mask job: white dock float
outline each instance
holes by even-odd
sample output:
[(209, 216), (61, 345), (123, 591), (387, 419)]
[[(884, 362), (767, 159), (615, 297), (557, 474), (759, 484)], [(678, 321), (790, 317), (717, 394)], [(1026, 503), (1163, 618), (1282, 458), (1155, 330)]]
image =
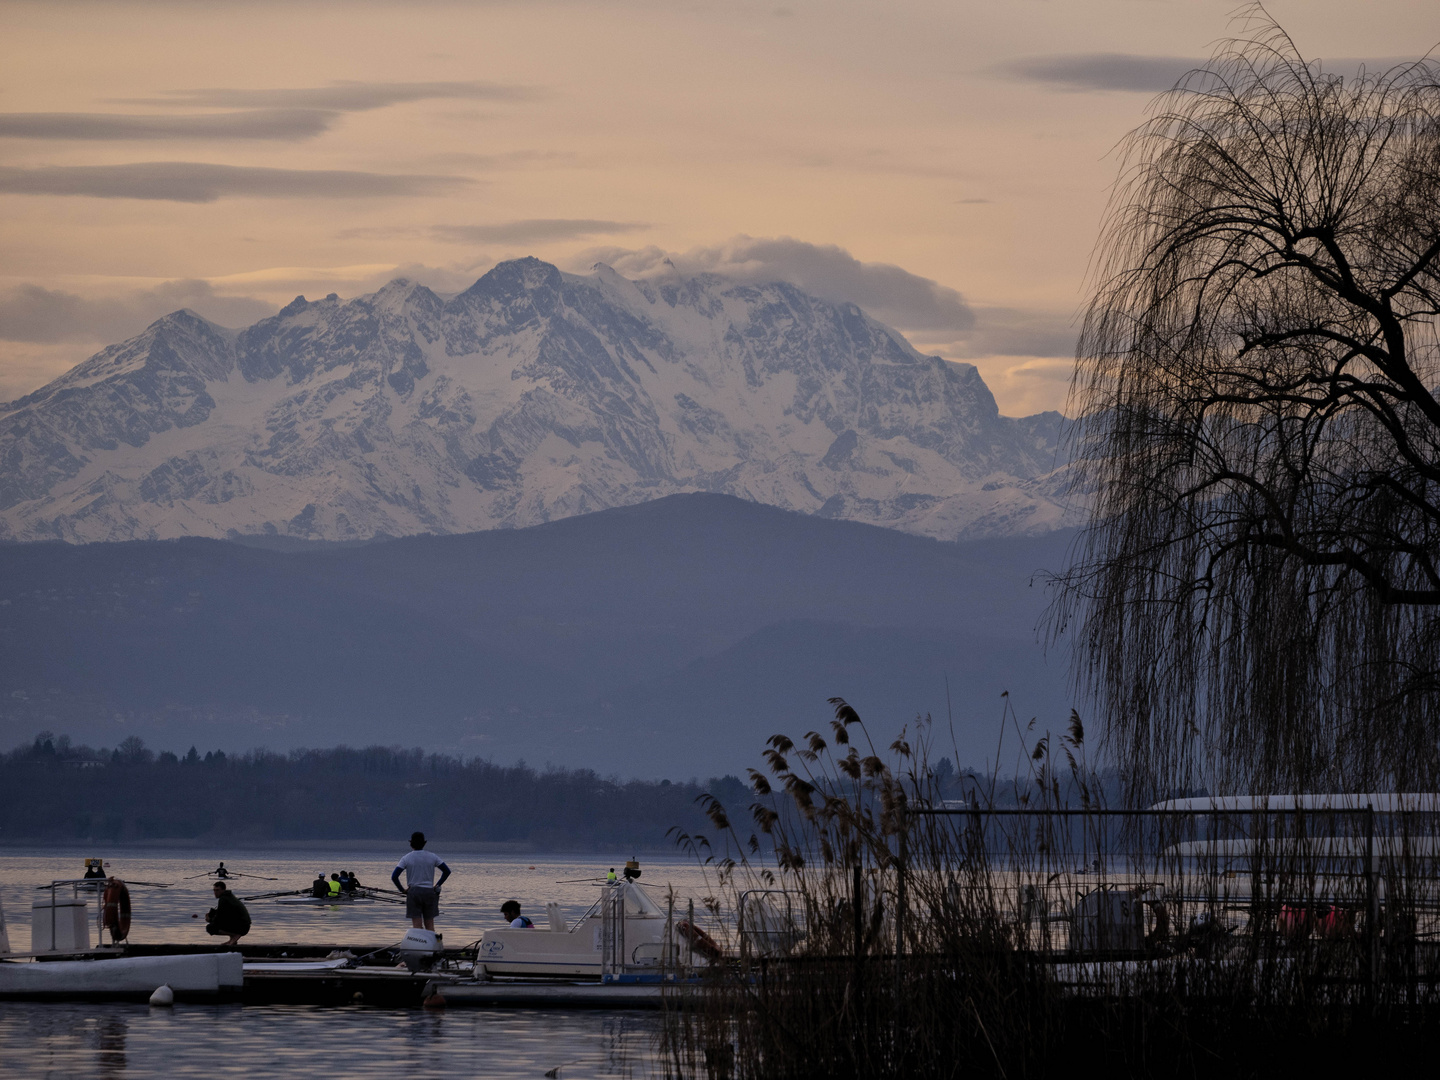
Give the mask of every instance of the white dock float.
[(134, 998), (145, 1001), (160, 985), (167, 985), (181, 997), (212, 997), (231, 994), (238, 996), (243, 986), (242, 957), (238, 952), (96, 959), (90, 960), (0, 961), (0, 998), (19, 999), (66, 998)]

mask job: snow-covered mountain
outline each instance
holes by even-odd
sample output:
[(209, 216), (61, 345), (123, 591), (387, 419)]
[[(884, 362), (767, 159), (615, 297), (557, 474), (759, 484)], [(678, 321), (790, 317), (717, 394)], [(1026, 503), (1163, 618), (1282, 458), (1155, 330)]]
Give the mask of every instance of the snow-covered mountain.
[(787, 284), (741, 285), (713, 276), (628, 280), (602, 264), (589, 275), (570, 275), (533, 258), (501, 263), (465, 291), (448, 299), (402, 278), (353, 301), (297, 299), (277, 314), (239, 332), (219, 327), (186, 310), (166, 316), (130, 341), (107, 348), (47, 386), (0, 409), (0, 539), (89, 541), (269, 533), (334, 540), (523, 526), (685, 491), (718, 492), (821, 516), (859, 520), (946, 539), (1040, 533), (1062, 525), (1063, 509), (1053, 496), (1060, 414), (1005, 418), (974, 367), (925, 356), (853, 305), (828, 303)]

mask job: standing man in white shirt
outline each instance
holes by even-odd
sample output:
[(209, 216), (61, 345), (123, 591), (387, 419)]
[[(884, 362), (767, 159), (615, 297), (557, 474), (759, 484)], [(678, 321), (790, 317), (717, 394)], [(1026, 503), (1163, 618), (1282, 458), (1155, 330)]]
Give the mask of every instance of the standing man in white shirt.
[[(450, 868), (435, 854), (424, 850), (426, 839), (423, 832), (412, 833), (410, 841), (411, 851), (402, 857), (392, 873), (392, 881), (406, 897), (406, 915), (412, 919), (412, 927), (434, 931), (434, 920), (438, 913), (438, 898), (440, 888), (451, 874)], [(402, 870), (407, 875), (407, 885), (402, 887), (399, 880)], [(437, 867), (442, 872), (439, 881), (434, 880)]]

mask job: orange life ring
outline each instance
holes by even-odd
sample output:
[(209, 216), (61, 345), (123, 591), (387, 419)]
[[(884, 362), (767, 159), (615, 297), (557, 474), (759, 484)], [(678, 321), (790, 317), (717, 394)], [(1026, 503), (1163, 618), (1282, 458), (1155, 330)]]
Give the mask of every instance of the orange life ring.
[(112, 942), (127, 939), (131, 923), (131, 903), (127, 886), (117, 878), (111, 878), (105, 886), (102, 902), (103, 906), (102, 925), (111, 932)]
[(703, 929), (685, 920), (676, 923), (676, 931), (688, 940), (695, 951), (713, 961), (718, 961), (723, 955), (723, 951), (716, 941)]

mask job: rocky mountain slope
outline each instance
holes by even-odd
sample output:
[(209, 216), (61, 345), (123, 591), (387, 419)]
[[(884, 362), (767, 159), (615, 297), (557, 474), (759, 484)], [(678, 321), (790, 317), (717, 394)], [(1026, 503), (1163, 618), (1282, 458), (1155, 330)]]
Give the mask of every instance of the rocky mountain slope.
[(1064, 512), (1054, 496), (1060, 414), (1005, 418), (974, 367), (919, 354), (898, 334), (851, 305), (830, 304), (787, 284), (739, 285), (711, 275), (627, 281), (605, 265), (575, 276), (532, 258), (499, 264), (467, 290), (448, 299), (403, 278), (356, 300), (296, 300), (271, 318), (235, 332), (184, 311), (167, 316), (130, 341), (109, 347), (47, 386), (0, 409), (0, 539), (87, 541), (266, 534), (333, 540), (520, 527), (682, 492), (716, 492), (819, 516), (862, 521), (945, 539), (1042, 533), (1061, 526)]

